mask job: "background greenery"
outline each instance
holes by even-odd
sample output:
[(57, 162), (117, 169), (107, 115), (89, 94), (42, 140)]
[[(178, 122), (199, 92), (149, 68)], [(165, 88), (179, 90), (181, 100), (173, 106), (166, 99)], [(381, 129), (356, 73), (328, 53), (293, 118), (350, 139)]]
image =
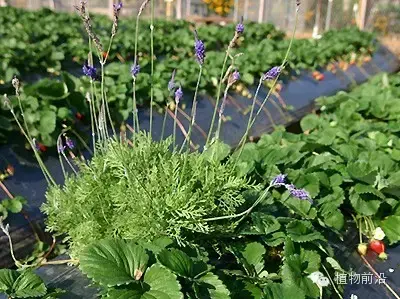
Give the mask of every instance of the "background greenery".
[[(0, 21), (3, 25), (0, 29), (1, 64), (0, 71), (0, 93), (13, 94), (13, 89), (10, 83), (12, 76), (19, 75), (31, 82), (44, 75), (49, 77), (33, 83), (23, 83), (23, 105), (26, 110), (27, 121), (33, 137), (46, 146), (54, 146), (62, 124), (76, 128), (77, 122), (86, 121), (75, 115), (88, 115), (88, 107), (84, 97), (90, 86), (88, 78), (76, 77), (81, 71), (81, 67), (88, 55), (88, 42), (80, 19), (76, 14), (56, 13), (49, 10), (28, 11), (8, 7), (0, 9)], [(176, 82), (182, 85), (186, 95), (195, 89), (197, 74), (197, 64), (193, 56), (193, 25), (184, 21), (173, 22), (157, 19), (155, 37), (155, 54), (154, 99), (156, 104), (162, 107), (171, 100), (167, 85), (173, 70), (177, 69)], [(303, 69), (315, 70), (333, 61), (354, 61), (354, 55), (360, 59), (373, 53), (375, 47), (373, 35), (354, 28), (349, 28), (344, 30), (327, 32), (320, 40), (295, 40), (285, 73), (298, 72)], [(252, 86), (262, 73), (281, 62), (289, 41), (283, 33), (269, 24), (246, 24), (245, 34), (241, 36), (231, 54), (245, 53), (236, 59), (236, 65), (242, 76), (242, 83)], [(118, 123), (127, 119), (132, 109), (132, 79), (130, 72), (134, 51), (135, 19), (122, 19), (110, 53), (110, 63), (106, 67), (105, 89), (113, 118)], [(206, 43), (207, 55), (199, 90), (214, 97), (227, 45), (233, 36), (234, 24), (224, 26), (210, 25), (198, 27), (199, 36)], [(137, 79), (137, 97), (139, 105), (147, 105), (150, 97), (149, 23), (144, 21), (140, 23), (139, 40), (139, 62), (142, 69)], [(11, 114), (1, 106), (0, 113), (0, 137), (3, 142), (7, 142), (8, 138), (17, 128), (11, 120)], [(96, 15), (92, 18), (95, 31), (106, 46), (112, 21), (103, 16)], [(58, 26), (67, 22), (69, 26)], [(16, 99), (11, 100), (16, 106)], [(243, 86), (237, 90), (245, 90)]]

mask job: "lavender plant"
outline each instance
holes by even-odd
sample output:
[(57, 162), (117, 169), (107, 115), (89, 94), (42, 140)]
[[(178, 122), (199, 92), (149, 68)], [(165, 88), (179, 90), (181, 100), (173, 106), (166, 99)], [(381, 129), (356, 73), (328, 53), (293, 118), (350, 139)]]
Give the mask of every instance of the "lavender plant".
[[(131, 70), (133, 85), (132, 110), (133, 134), (128, 138), (123, 131), (118, 138), (108, 108), (108, 101), (104, 89), (105, 74), (104, 70), (114, 37), (117, 33), (119, 16), (123, 3), (115, 4), (110, 42), (105, 53), (101, 41), (93, 31), (85, 0), (81, 2), (76, 8), (81, 17), (90, 41), (95, 45), (101, 72), (98, 77), (92, 53), (88, 54), (88, 61), (83, 67), (82, 72), (91, 79), (91, 89), (87, 95), (91, 114), (94, 155), (90, 161), (80, 160), (74, 153), (75, 146), (66, 129), (58, 138), (57, 146), (65, 181), (63, 186), (57, 185), (36, 150), (27, 126), (23, 126), (16, 120), (32, 147), (49, 185), (46, 202), (42, 208), (47, 217), (47, 228), (55, 234), (66, 234), (73, 256), (77, 256), (89, 242), (112, 236), (127, 239), (150, 241), (158, 237), (169, 236), (181, 244), (191, 241), (189, 236), (214, 232), (224, 233), (234, 230), (240, 223), (257, 205), (268, 197), (271, 188), (284, 185), (295, 198), (310, 200), (308, 193), (284, 182), (284, 177), (276, 177), (264, 191), (260, 186), (236, 174), (236, 167), (251, 128), (273, 90), (290, 52), (291, 42), (282, 65), (273, 68), (262, 75), (254, 98), (245, 133), (234, 155), (230, 155), (230, 148), (219, 140), (222, 127), (222, 119), (229, 89), (240, 80), (240, 74), (235, 65), (236, 56), (232, 57), (231, 52), (239, 37), (245, 33), (243, 22), (237, 24), (232, 40), (228, 44), (217, 91), (217, 98), (204, 151), (190, 151), (191, 135), (196, 119), (197, 95), (206, 57), (206, 50), (200, 36), (194, 31), (194, 55), (199, 67), (197, 83), (192, 102), (191, 119), (185, 140), (180, 148), (176, 143), (177, 110), (183, 95), (183, 88), (175, 81), (175, 71), (167, 87), (173, 93), (175, 104), (173, 136), (161, 141), (153, 141), (152, 136), (152, 109), (153, 91), (151, 95), (150, 116), (150, 129), (148, 133), (141, 132), (136, 103), (135, 83), (140, 71), (137, 50), (138, 24), (139, 18), (150, 1), (151, 11), (151, 79), (154, 74), (153, 24), (154, 2), (147, 0), (140, 7), (137, 17), (134, 61)], [(273, 81), (272, 87), (259, 109), (254, 115), (255, 102), (261, 85), (266, 80)], [(258, 192), (259, 196), (250, 207), (239, 213), (247, 205), (245, 195), (249, 191)], [(96, 98), (95, 79), (100, 81), (100, 96)], [(226, 87), (220, 104), (220, 92), (225, 83)], [(213, 126), (218, 111), (218, 123), (216, 131)], [(70, 175), (65, 169), (64, 162), (74, 174)], [(20, 88), (16, 84), (15, 89), (18, 97)], [(231, 63), (225, 71), (229, 58)], [(21, 114), (24, 108), (20, 104)]]

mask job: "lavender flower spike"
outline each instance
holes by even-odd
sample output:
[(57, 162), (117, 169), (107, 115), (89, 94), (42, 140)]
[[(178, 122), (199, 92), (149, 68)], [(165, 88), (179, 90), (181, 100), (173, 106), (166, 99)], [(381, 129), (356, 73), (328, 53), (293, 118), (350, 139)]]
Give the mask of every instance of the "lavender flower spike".
[(306, 190), (302, 189), (298, 189), (292, 184), (287, 184), (285, 186), (292, 196), (293, 196), (301, 200), (308, 200), (311, 204), (312, 202), (312, 200), (309, 193)]
[(137, 77), (138, 73), (139, 75), (140, 69), (140, 65), (135, 63), (132, 65), (131, 69), (131, 73), (133, 77)]
[(66, 147), (61, 144), (60, 143), (57, 147), (57, 150), (59, 154), (63, 153)]
[(231, 85), (235, 83), (240, 80), (241, 77), (239, 71), (235, 70), (230, 76), (228, 80), (228, 85)]
[(277, 175), (271, 182), (270, 185), (273, 186), (280, 186), (285, 185), (286, 177), (286, 175), (282, 174)]
[(205, 46), (203, 42), (198, 37), (197, 31), (195, 31), (195, 45), (194, 43), (195, 53), (196, 59), (201, 66), (202, 64), (203, 66), (206, 55), (205, 52)]
[(97, 71), (95, 67), (93, 66), (91, 66), (86, 63), (85, 63), (82, 68), (82, 70), (84, 74), (85, 75), (89, 77), (93, 80), (97, 79), (96, 78), (96, 73)]
[(268, 80), (273, 80), (277, 78), (280, 75), (281, 71), (281, 67), (279, 66), (275, 66), (265, 73), (262, 78), (263, 81)]
[(74, 150), (75, 145), (73, 141), (69, 137), (65, 137), (66, 141), (66, 144), (68, 148), (72, 150), (73, 148)]
[(243, 17), (240, 22), (236, 25), (236, 32), (237, 34), (241, 34), (243, 33), (245, 28), (243, 22)]
[(113, 4), (114, 9), (117, 13), (118, 12), (122, 9), (123, 5), (122, 2), (117, 3), (119, 4)]
[(175, 100), (176, 104), (180, 104), (179, 103), (183, 96), (183, 92), (181, 87), (179, 87), (175, 92)]

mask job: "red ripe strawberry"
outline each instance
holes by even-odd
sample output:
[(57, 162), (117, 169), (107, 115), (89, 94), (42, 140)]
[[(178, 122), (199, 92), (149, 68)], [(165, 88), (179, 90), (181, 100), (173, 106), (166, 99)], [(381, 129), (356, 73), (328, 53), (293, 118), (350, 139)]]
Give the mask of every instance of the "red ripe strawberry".
[(319, 81), (321, 81), (325, 79), (325, 78), (324, 74), (320, 73), (315, 79)]
[(80, 113), (78, 111), (75, 115), (75, 117), (79, 120), (83, 120), (84, 116)]
[(369, 243), (369, 247), (370, 249), (378, 254), (384, 253), (385, 251), (385, 246), (383, 242), (379, 240), (372, 239)]
[(38, 143), (38, 147), (41, 152), (46, 152), (47, 151), (47, 147), (41, 143)]

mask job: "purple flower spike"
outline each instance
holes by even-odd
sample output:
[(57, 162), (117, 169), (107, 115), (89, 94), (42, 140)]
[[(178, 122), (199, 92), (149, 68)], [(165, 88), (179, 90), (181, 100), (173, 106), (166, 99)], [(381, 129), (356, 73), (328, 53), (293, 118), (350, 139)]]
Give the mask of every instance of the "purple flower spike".
[(73, 141), (68, 137), (66, 137), (66, 144), (68, 148), (72, 150), (73, 148), (74, 150), (75, 145)]
[(312, 202), (312, 200), (309, 193), (306, 190), (302, 189), (297, 189), (293, 184), (287, 185), (285, 185), (287, 189), (290, 193), (293, 196), (301, 200), (308, 200), (311, 204)]
[(228, 85), (231, 85), (235, 83), (240, 80), (241, 77), (239, 72), (236, 69), (230, 76), (228, 80)]
[(236, 26), (236, 31), (238, 34), (242, 34), (243, 33), (245, 28), (243, 22), (243, 17), (242, 19)]
[(175, 92), (175, 100), (176, 104), (180, 104), (179, 103), (183, 96), (183, 92), (181, 87), (179, 87)]
[(281, 72), (281, 68), (280, 66), (276, 66), (272, 68), (267, 72), (263, 75), (263, 81), (266, 80), (273, 80), (277, 78)]
[(240, 78), (240, 73), (236, 70), (235, 70), (232, 75), (233, 78), (235, 82), (240, 80), (241, 76)]
[(138, 73), (139, 75), (140, 69), (140, 65), (135, 63), (135, 64), (132, 65), (131, 69), (131, 73), (133, 77), (137, 77)]
[(277, 175), (271, 182), (270, 185), (273, 186), (280, 186), (285, 185), (286, 177), (286, 175), (282, 174)]
[(89, 77), (93, 80), (95, 80), (97, 75), (96, 74), (97, 71), (95, 67), (91, 66), (86, 63), (83, 66), (82, 70), (84, 74), (85, 75)]
[(195, 42), (194, 46), (195, 50), (195, 55), (197, 60), (200, 65), (204, 64), (205, 56), (206, 56), (205, 51), (205, 46), (203, 42), (199, 39), (198, 40), (197, 32), (195, 32)]
[(114, 10), (118, 12), (122, 9), (123, 5), (123, 4), (124, 3), (120, 2), (117, 4), (113, 4)]

